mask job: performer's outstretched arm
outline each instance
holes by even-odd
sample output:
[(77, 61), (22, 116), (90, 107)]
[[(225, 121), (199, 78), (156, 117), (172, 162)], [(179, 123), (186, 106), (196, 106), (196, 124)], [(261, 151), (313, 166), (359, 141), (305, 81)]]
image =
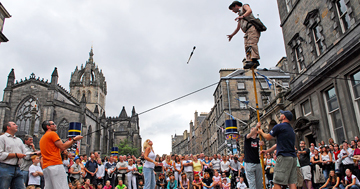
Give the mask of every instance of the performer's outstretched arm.
[(232, 37), (237, 34), (240, 29), (240, 22), (238, 21), (237, 27), (234, 32), (230, 35), (227, 35), (227, 36), (230, 42), (232, 38)]

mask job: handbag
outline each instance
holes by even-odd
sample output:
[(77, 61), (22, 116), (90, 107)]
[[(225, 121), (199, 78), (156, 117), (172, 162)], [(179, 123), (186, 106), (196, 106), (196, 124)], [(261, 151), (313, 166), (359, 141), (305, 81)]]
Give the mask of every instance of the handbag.
[(270, 174), (273, 174), (274, 172), (274, 167), (271, 167), (269, 171)]

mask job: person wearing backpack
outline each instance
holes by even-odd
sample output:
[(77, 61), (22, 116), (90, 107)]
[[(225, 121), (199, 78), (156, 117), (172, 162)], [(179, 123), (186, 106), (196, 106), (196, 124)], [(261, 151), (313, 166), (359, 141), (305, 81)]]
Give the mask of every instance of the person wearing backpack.
[(262, 24), (260, 20), (255, 18), (252, 13), (251, 7), (247, 4), (243, 4), (238, 1), (233, 1), (231, 5), (229, 6), (229, 10), (239, 15), (239, 16), (234, 20), (238, 22), (237, 27), (233, 33), (227, 36), (230, 42), (232, 38), (241, 29), (245, 33), (244, 38), (245, 49), (246, 57), (246, 61), (243, 69), (249, 69), (253, 67), (255, 68), (260, 65), (257, 59), (260, 59), (258, 47), (258, 44), (260, 36), (260, 32), (266, 30), (266, 27)]

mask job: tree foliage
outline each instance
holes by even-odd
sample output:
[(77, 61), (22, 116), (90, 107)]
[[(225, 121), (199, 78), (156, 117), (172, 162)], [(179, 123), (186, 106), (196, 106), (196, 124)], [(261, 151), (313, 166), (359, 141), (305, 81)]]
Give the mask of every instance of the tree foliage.
[(125, 139), (126, 140), (121, 140), (119, 144), (115, 145), (120, 149), (118, 151), (119, 155), (129, 155), (127, 154), (134, 155), (135, 157), (139, 157), (140, 153), (139, 155), (139, 148), (137, 148), (133, 147), (132, 143), (129, 140)]

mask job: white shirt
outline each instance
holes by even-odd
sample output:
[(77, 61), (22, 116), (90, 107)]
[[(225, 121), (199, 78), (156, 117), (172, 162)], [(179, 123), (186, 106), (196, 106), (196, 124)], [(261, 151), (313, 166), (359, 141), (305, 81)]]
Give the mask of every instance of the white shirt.
[(244, 182), (242, 183), (238, 182), (236, 188), (239, 189), (246, 189), (247, 187), (245, 183)]
[(69, 168), (68, 167), (69, 163), (70, 165), (69, 159), (65, 160), (64, 158), (63, 163), (63, 165), (66, 173), (68, 173)]
[(29, 168), (29, 178), (28, 185), (40, 185), (40, 181), (41, 177), (39, 175), (35, 177), (31, 174), (33, 173), (37, 172), (35, 171), (42, 172), (43, 172), (40, 166), (38, 165), (34, 166), (36, 165), (31, 165)]
[(126, 173), (126, 169), (120, 170), (118, 169), (121, 167), (128, 167), (128, 163), (125, 161), (121, 162), (119, 161), (116, 165), (116, 166), (119, 171), (119, 173)]
[(352, 181), (355, 177), (356, 179), (356, 183), (355, 184), (359, 186), (360, 184), (360, 182), (355, 175), (352, 174), (351, 176), (351, 180), (350, 182), (347, 178), (347, 176), (345, 176), (345, 181), (348, 181), (348, 183), (352, 183)]
[[(136, 168), (136, 165), (134, 164), (130, 166), (129, 164), (128, 167), (127, 166), (128, 170), (130, 170)], [(132, 171), (131, 171), (127, 173), (128, 176), (132, 176), (133, 175)]]
[(230, 162), (228, 161), (227, 160), (225, 164), (223, 160), (220, 164), (220, 167), (222, 172), (227, 171), (229, 171), (230, 167), (229, 169)]
[(31, 153), (26, 153), (26, 149), (24, 144), (21, 139), (15, 136), (16, 135), (13, 136), (8, 133), (6, 133), (0, 136), (0, 162), (3, 163), (11, 165), (14, 165), (21, 164), (22, 160), (21, 159), (18, 163), (18, 158), (14, 158), (6, 159), (8, 157), (9, 153), (15, 153), (26, 154), (29, 158), (30, 154)]
[[(341, 159), (342, 159), (342, 163), (345, 165), (354, 164), (353, 160), (350, 158), (352, 157), (354, 152), (353, 151), (351, 148), (348, 148), (346, 153), (346, 151), (343, 149), (341, 150), (338, 156), (340, 160)], [(348, 152), (349, 155), (343, 159), (341, 158), (346, 155), (347, 155), (347, 153)]]
[(96, 175), (97, 179), (99, 177), (103, 178), (105, 174), (105, 168), (104, 164), (98, 164), (98, 172), (97, 170)]
[[(187, 172), (193, 172), (193, 166), (183, 166), (184, 168), (184, 170), (182, 171)], [(191, 160), (183, 160), (182, 164), (183, 162), (183, 164), (186, 163), (190, 163), (193, 161)]]

